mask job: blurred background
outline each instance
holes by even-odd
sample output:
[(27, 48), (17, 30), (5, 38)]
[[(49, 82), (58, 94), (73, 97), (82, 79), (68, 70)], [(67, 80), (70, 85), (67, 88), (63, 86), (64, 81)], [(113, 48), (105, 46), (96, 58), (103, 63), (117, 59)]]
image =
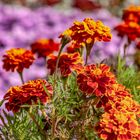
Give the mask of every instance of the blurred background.
[[(86, 17), (90, 17), (96, 20), (101, 20), (104, 24), (109, 26), (111, 28), (113, 36), (112, 41), (107, 43), (96, 43), (92, 51), (90, 58), (90, 62), (100, 62), (107, 58), (111, 58), (115, 55), (121, 50), (121, 46), (125, 44), (125, 39), (118, 37), (116, 32), (113, 29), (121, 20), (122, 13), (124, 8), (130, 5), (140, 5), (140, 0), (0, 0), (0, 99), (1, 99), (10, 86), (18, 85), (21, 83), (19, 77), (17, 73), (7, 72), (2, 68), (2, 56), (5, 52), (7, 50), (11, 48), (17, 47), (21, 47), (30, 49), (30, 44), (36, 40), (42, 38), (51, 38), (59, 42), (58, 36), (62, 32), (71, 25), (72, 25), (73, 21), (78, 20), (82, 20)], [(24, 70), (24, 77), (25, 81), (30, 79), (45, 78), (47, 71), (45, 65), (44, 59), (38, 58), (29, 70)], [(132, 51), (130, 47), (130, 53)]]

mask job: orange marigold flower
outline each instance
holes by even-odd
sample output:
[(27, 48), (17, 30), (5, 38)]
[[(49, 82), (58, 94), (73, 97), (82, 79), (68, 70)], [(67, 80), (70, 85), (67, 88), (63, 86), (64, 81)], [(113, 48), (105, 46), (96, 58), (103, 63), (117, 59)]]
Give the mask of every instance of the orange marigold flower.
[[(16, 112), (20, 110), (18, 109), (20, 109), (22, 105), (28, 104), (31, 105), (33, 103), (37, 103), (38, 100), (40, 100), (40, 102), (44, 104), (45, 103), (49, 100), (53, 93), (53, 90), (51, 85), (45, 80), (37, 79), (39, 80), (32, 80), (26, 83), (21, 86), (16, 86), (12, 87), (9, 89), (4, 97), (5, 100), (7, 101), (5, 105), (8, 111), (11, 111)], [(47, 93), (46, 94), (45, 87), (47, 91)]]
[[(78, 72), (79, 70), (80, 72), (83, 62), (82, 58), (81, 58), (79, 53), (68, 54), (66, 53), (62, 53), (59, 60), (58, 68), (60, 69), (61, 73), (62, 76), (65, 77), (66, 77), (72, 73), (73, 70), (74, 72), (74, 70)], [(50, 73), (53, 74), (55, 71), (56, 64), (57, 58), (58, 57), (54, 56), (48, 60), (47, 63), (48, 64), (47, 68), (50, 69)]]
[(120, 113), (120, 109), (119, 111), (115, 109), (110, 113), (106, 112), (105, 112), (100, 120), (98, 124), (95, 128), (100, 138), (104, 140), (131, 140), (133, 139), (138, 140), (140, 136), (140, 127), (138, 123), (137, 119), (134, 113), (132, 112), (126, 111), (128, 110), (122, 111)]
[(100, 64), (102, 65), (97, 66), (99, 65), (91, 65), (85, 66), (84, 71), (80, 73), (77, 77), (77, 81), (79, 88), (83, 93), (88, 94), (95, 94), (97, 96), (103, 96), (112, 85), (112, 84), (116, 83), (116, 80), (114, 74), (113, 75), (110, 71), (110, 67), (104, 64)]
[(109, 110), (111, 107), (110, 106), (106, 107), (106, 105), (109, 101), (113, 101), (114, 102), (119, 100), (123, 100), (126, 96), (132, 98), (132, 96), (128, 91), (125, 86), (121, 85), (122, 84), (114, 83), (116, 84), (112, 84), (112, 86), (108, 89), (104, 95), (104, 96), (101, 97), (100, 100), (96, 106), (98, 107), (102, 107), (106, 110)]
[(124, 10), (123, 15), (123, 19), (126, 21), (131, 21), (139, 23), (140, 21), (140, 6), (137, 6), (133, 5), (129, 7)]
[(15, 70), (19, 72), (22, 72), (24, 68), (29, 68), (31, 64), (32, 64), (34, 60), (34, 56), (32, 52), (32, 51), (21, 48), (15, 48), (11, 49), (6, 52), (8, 54), (6, 54), (2, 57), (4, 58), (3, 61), (3, 68), (7, 70), (7, 71), (12, 70), (10, 71), (15, 71)]
[(117, 96), (115, 97), (111, 100), (109, 98), (108, 102), (104, 105), (104, 108), (105, 112), (110, 112), (113, 110), (111, 109), (116, 109), (121, 112), (126, 110), (130, 112), (132, 112), (138, 117), (140, 117), (140, 105), (130, 97), (128, 96), (127, 96), (123, 98)]
[(39, 57), (45, 57), (51, 54), (55, 51), (58, 51), (59, 50), (59, 46), (60, 44), (56, 42), (52, 39), (41, 39), (39, 40), (38, 40), (32, 44), (31, 45), (32, 50), (33, 52), (38, 54)]
[(114, 28), (118, 31), (118, 35), (121, 36), (127, 36), (129, 40), (133, 40), (132, 41), (139, 37), (140, 37), (140, 25), (138, 23), (134, 22), (124, 22), (119, 25)]
[(76, 42), (76, 43), (81, 45), (90, 44), (90, 43), (92, 44), (96, 41), (110, 41), (111, 39), (111, 37), (110, 28), (106, 26), (100, 21), (94, 21), (94, 20), (90, 18), (88, 18), (84, 19), (82, 22), (76, 21), (74, 23), (74, 25), (62, 33), (60, 36), (62, 39), (64, 36), (68, 36), (72, 38), (70, 39)]

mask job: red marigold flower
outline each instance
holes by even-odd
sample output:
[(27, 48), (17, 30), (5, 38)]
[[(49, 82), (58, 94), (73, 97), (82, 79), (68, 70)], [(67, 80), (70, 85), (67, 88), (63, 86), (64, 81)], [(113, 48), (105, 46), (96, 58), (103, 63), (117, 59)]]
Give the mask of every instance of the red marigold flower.
[(111, 37), (110, 28), (106, 26), (100, 21), (94, 21), (94, 20), (90, 18), (88, 18), (84, 19), (82, 22), (76, 21), (74, 23), (74, 25), (62, 33), (60, 36), (62, 39), (64, 36), (68, 36), (72, 38), (70, 39), (76, 42), (76, 43), (81, 45), (90, 44), (90, 43), (92, 44), (96, 41), (110, 41), (111, 39)]
[(118, 35), (121, 36), (127, 36), (129, 40), (133, 40), (132, 41), (139, 37), (140, 37), (140, 25), (138, 23), (134, 22), (124, 22), (119, 25), (114, 28), (118, 31)]
[(140, 22), (140, 6), (137, 6), (133, 5), (129, 7), (124, 10), (123, 15), (123, 20), (128, 21), (128, 22), (131, 21), (138, 23)]
[[(66, 53), (62, 53), (59, 60), (58, 68), (60, 68), (61, 73), (63, 77), (66, 77), (72, 73), (72, 71), (76, 70), (77, 72), (80, 71), (80, 70), (82, 66), (83, 62), (82, 58), (81, 58), (79, 53), (68, 54)], [(58, 57), (54, 56), (48, 60), (47, 63), (48, 64), (47, 68), (50, 69), (50, 73), (53, 74), (55, 71), (57, 58)]]
[(3, 68), (7, 70), (7, 71), (12, 70), (10, 71), (15, 71), (15, 70), (19, 72), (22, 72), (24, 68), (29, 68), (31, 64), (32, 64), (34, 60), (34, 56), (32, 52), (32, 51), (21, 48), (15, 48), (11, 49), (6, 52), (8, 54), (6, 54), (2, 57), (4, 58), (3, 61), (4, 65), (3, 63)]
[(45, 4), (52, 6), (53, 5), (60, 3), (62, 0), (43, 0), (42, 2)]
[(55, 51), (58, 51), (59, 50), (59, 46), (60, 44), (51, 39), (41, 39), (39, 40), (38, 40), (32, 44), (31, 45), (31, 46), (33, 53), (38, 53), (38, 56), (41, 57), (45, 57), (51, 54)]
[(81, 47), (81, 46), (75, 43), (72, 43), (71, 45), (67, 47), (67, 52), (70, 53), (78, 52)]
[(139, 139), (140, 133), (139, 134), (140, 127), (138, 123), (137, 119), (134, 113), (132, 112), (126, 111), (128, 110), (122, 111), (120, 113), (120, 109), (119, 111), (115, 109), (110, 113), (106, 112), (105, 112), (100, 120), (98, 124), (95, 128), (100, 138), (106, 140), (126, 140)]
[[(32, 80), (26, 83), (21, 86), (16, 86), (12, 87), (9, 89), (4, 97), (5, 100), (7, 101), (5, 105), (8, 111), (11, 111), (16, 112), (20, 110), (18, 109), (20, 109), (22, 105), (28, 104), (31, 105), (33, 103), (37, 103), (38, 100), (40, 100), (40, 102), (44, 104), (45, 103), (49, 100), (53, 93), (53, 91), (52, 87), (48, 82), (44, 80), (39, 79), (37, 80)], [(47, 93), (46, 94), (45, 87), (47, 91)]]
[(102, 64), (98, 66), (96, 65), (91, 65), (85, 66), (84, 71), (78, 74), (77, 79), (77, 81), (79, 88), (83, 93), (88, 94), (95, 94), (97, 96), (103, 96), (112, 85), (112, 84), (116, 83), (116, 80), (114, 74), (113, 75), (110, 71), (110, 67), (104, 64)]
[(136, 44), (136, 48), (140, 50), (140, 41)]
[(88, 0), (74, 0), (73, 8), (74, 7), (75, 7), (85, 11), (86, 10), (93, 10), (97, 9), (101, 7), (99, 4), (92, 2), (94, 1)]

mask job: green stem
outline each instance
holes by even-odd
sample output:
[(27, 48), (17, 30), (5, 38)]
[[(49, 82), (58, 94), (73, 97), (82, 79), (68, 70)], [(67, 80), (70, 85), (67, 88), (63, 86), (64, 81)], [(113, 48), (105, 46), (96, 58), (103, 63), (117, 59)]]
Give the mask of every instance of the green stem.
[(86, 66), (88, 62), (88, 57), (90, 57), (86, 54), (85, 66)]
[(93, 45), (94, 43), (95, 42), (90, 42), (92, 43), (86, 44), (86, 56), (85, 65), (87, 65), (89, 56)]
[(128, 45), (129, 44), (125, 44), (124, 47), (124, 61), (126, 58), (126, 52)]
[(56, 63), (55, 76), (57, 75), (58, 67), (59, 62), (60, 58), (60, 56), (64, 47), (62, 46), (64, 45), (62, 45), (58, 54), (57, 60)]
[(47, 136), (46, 133), (41, 127), (36, 120), (33, 114), (28, 111), (28, 113), (33, 122), (35, 123), (39, 130), (41, 134), (42, 134), (46, 137)]
[(56, 64), (54, 76), (54, 88), (56, 84), (57, 70), (58, 72), (58, 66), (60, 58), (60, 56), (65, 45), (65, 43), (63, 44), (62, 45), (58, 54)]
[(22, 84), (24, 84), (23, 73), (24, 72), (18, 72), (21, 80)]
[(56, 122), (55, 117), (55, 109), (53, 109), (52, 112), (52, 133), (51, 131), (52, 135), (52, 138), (56, 137), (55, 136), (55, 120)]
[(86, 49), (86, 56), (85, 65), (89, 64), (88, 63), (88, 59), (90, 54), (91, 48), (87, 46)]

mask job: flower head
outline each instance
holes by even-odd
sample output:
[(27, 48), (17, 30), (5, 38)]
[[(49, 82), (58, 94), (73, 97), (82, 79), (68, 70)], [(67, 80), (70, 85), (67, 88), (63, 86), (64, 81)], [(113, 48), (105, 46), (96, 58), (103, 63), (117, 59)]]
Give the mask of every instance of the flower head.
[(138, 23), (140, 22), (140, 6), (135, 6), (133, 5), (129, 7), (124, 10), (123, 15), (123, 20), (128, 21), (132, 21)]
[(135, 114), (132, 112), (126, 111), (128, 110), (123, 111), (119, 111), (115, 109), (110, 113), (106, 112), (103, 114), (101, 119), (96, 128), (96, 130), (100, 138), (106, 140), (126, 140), (139, 139), (140, 133), (139, 134), (140, 127), (136, 118)]
[[(60, 70), (63, 77), (66, 77), (72, 73), (72, 71), (77, 70), (75, 71), (80, 71), (80, 70), (82, 66), (83, 62), (82, 58), (81, 58), (79, 53), (68, 54), (66, 53), (62, 53), (60, 57), (58, 67)], [(52, 58), (51, 58), (47, 61), (48, 67), (49, 70), (50, 68), (50, 73), (53, 74), (55, 70), (56, 66), (57, 57), (56, 56), (52, 56)]]
[(138, 23), (134, 22), (124, 22), (122, 23), (115, 27), (115, 28), (118, 32), (119, 36), (127, 36), (129, 40), (133, 40), (132, 41), (139, 37), (140, 37), (140, 25)]
[(106, 109), (108, 112), (110, 108), (111, 109), (113, 105), (111, 103), (115, 104), (115, 102), (119, 102), (121, 101), (126, 97), (132, 98), (132, 96), (126, 88), (126, 87), (120, 84), (116, 83), (114, 84), (112, 84), (110, 88), (106, 92), (104, 95), (104, 96), (101, 97), (99, 102), (97, 103), (96, 107), (103, 107), (105, 111)]
[[(50, 98), (53, 93), (53, 91), (52, 86), (48, 83), (47, 82), (47, 81), (39, 79), (40, 80), (32, 80), (26, 83), (21, 86), (16, 86), (12, 87), (9, 89), (4, 97), (5, 100), (7, 101), (5, 105), (6, 105), (7, 110), (10, 111), (16, 112), (20, 109), (22, 105), (28, 104), (31, 105), (33, 103), (37, 103), (37, 102), (39, 99), (41, 103), (46, 103)], [(47, 93), (46, 94), (45, 87), (47, 91)]]
[(33, 52), (38, 54), (39, 57), (45, 57), (51, 54), (55, 51), (58, 51), (59, 50), (59, 46), (60, 44), (56, 42), (53, 41), (55, 40), (49, 39), (42, 39), (38, 40), (31, 45), (32, 50)]
[(7, 54), (6, 53), (3, 57), (3, 68), (7, 70), (7, 71), (12, 70), (10, 71), (15, 71), (15, 70), (19, 72), (22, 72), (24, 68), (29, 68), (32, 63), (33, 63), (34, 59), (33, 53), (29, 50), (28, 50), (21, 48), (15, 48), (11, 49), (6, 52)]
[(97, 21), (97, 22), (90, 18), (88, 18), (84, 19), (82, 22), (76, 21), (75, 21), (73, 26), (72, 26), (61, 34), (60, 37), (63, 38), (64, 36), (68, 36), (72, 38), (70, 39), (76, 42), (76, 43), (81, 45), (90, 44), (90, 43), (92, 44), (96, 41), (110, 41), (111, 39), (111, 37), (110, 28), (104, 25), (101, 21)]
[(67, 47), (67, 52), (70, 53), (78, 52), (81, 47), (81, 46), (73, 42), (70, 46)]
[(85, 66), (84, 70), (80, 73), (79, 73), (77, 77), (77, 81), (79, 88), (83, 93), (88, 94), (95, 94), (97, 96), (103, 96), (112, 85), (112, 84), (116, 83), (115, 76), (110, 71), (110, 67), (104, 64), (102, 64), (98, 66), (94, 65), (91, 65)]

